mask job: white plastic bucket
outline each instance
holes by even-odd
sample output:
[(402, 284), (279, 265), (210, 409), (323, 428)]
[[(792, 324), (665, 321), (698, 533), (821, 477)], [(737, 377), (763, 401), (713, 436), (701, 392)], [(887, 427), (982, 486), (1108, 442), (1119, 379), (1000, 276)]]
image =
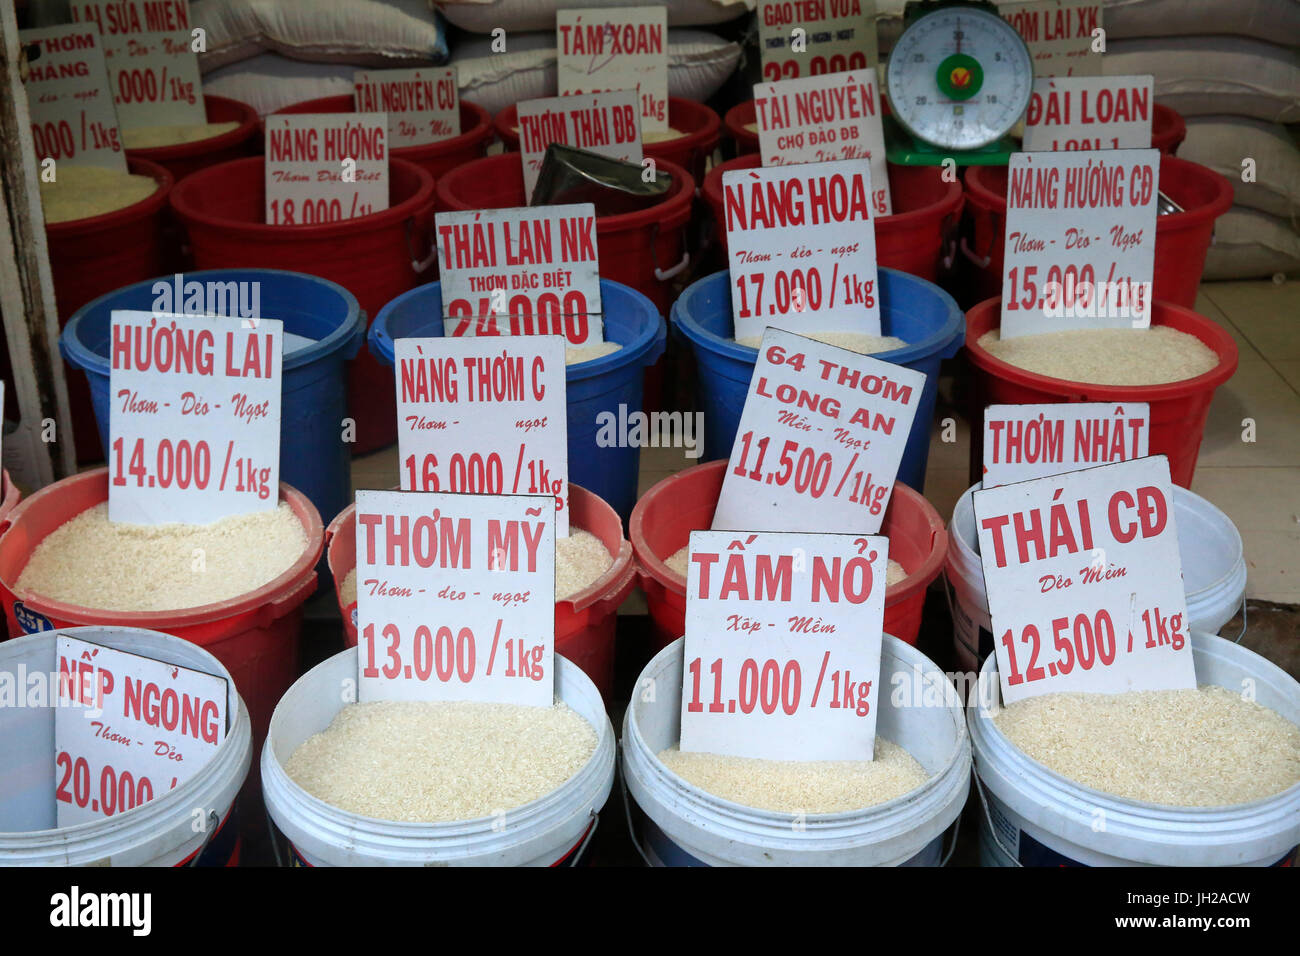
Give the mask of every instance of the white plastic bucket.
[(357, 650), (354, 646), (322, 662), (294, 683), (275, 709), (261, 760), (264, 799), (272, 820), (290, 842), (291, 863), (313, 866), (551, 866), (576, 864), (595, 829), (598, 812), (608, 797), (614, 776), (614, 733), (598, 690), (584, 671), (556, 654), (556, 695), (594, 727), (599, 738), (594, 754), (575, 775), (551, 793), (501, 815), (446, 823), (409, 823), (373, 819), (337, 808), (309, 794), (286, 775), (283, 765), (305, 739), (326, 729), (344, 705), (347, 689), (356, 686)]
[[(251, 764), (250, 716), (228, 672), (213, 655), (191, 643), (160, 632), (136, 628), (91, 626), (50, 631), (0, 642), (0, 681), (7, 682), (16, 698), (0, 708), (0, 865), (220, 866), (238, 864), (238, 824), (230, 817), (234, 802)], [(50, 686), (49, 676), (58, 672), (56, 636), (65, 635), (226, 678), (228, 685), (229, 731), (208, 763), (190, 779), (137, 807), (111, 817), (62, 828), (56, 827), (56, 770), (54, 748), (54, 706), (26, 706), (25, 696), (35, 675), (42, 675), (48, 693), (57, 694), (57, 684)]]
[(806, 815), (795, 821), (791, 814), (750, 808), (710, 794), (669, 771), (656, 755), (679, 740), (684, 641), (680, 638), (659, 652), (642, 672), (625, 717), (623, 736), (623, 773), (630, 795), (643, 814), (640, 836), (633, 825), (632, 835), (650, 864), (665, 866), (841, 866), (940, 865), (944, 832), (958, 819), (969, 791), (971, 756), (961, 700), (943, 673), (918, 650), (887, 634), (882, 648), (878, 734), (908, 750), (931, 776), (923, 786), (884, 804), (855, 811)]
[[(1181, 487), (1174, 486), (1174, 509), (1187, 605), (1189, 630), (1217, 634), (1239, 609), (1243, 611), (1247, 574), (1242, 538), (1232, 521), (1209, 501)], [(949, 548), (944, 573), (950, 588), (950, 605), (954, 631), (954, 645), (960, 669), (968, 673), (976, 672), (993, 649), (992, 628), (979, 553), (972, 494), (982, 486), (978, 483), (963, 493), (956, 506), (949, 527)]]
[[(1210, 808), (1164, 806), (1116, 797), (1068, 780), (1016, 749), (990, 718), (988, 704), (1000, 699), (995, 655), (985, 663), (969, 709), (970, 734), (983, 807), (979, 856), (984, 866), (1109, 866), (1154, 865), (1179, 866), (1293, 866), (1300, 854), (1300, 782), (1272, 797), (1234, 806)], [(1250, 682), (1257, 702), (1300, 724), (1300, 685), (1283, 670), (1252, 651), (1214, 635), (1193, 632), (1191, 641), (1198, 682), (1240, 691)]]

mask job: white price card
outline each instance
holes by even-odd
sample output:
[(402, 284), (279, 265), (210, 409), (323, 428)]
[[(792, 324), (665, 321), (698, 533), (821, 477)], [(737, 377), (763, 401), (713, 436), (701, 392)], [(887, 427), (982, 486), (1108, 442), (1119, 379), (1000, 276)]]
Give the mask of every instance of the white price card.
[(713, 529), (874, 533), (879, 531), (926, 380), (923, 373), (769, 327), (763, 337), (712, 524)]
[(724, 211), (728, 244), (735, 338), (758, 337), (769, 325), (797, 332), (840, 331), (879, 335), (881, 330), (869, 161), (859, 160), (728, 171), (723, 174)]
[(1152, 75), (1140, 76), (1090, 76), (1039, 78), (1034, 81), (1030, 102), (1026, 113), (1023, 146), (1024, 151), (1091, 150), (1134, 148), (1150, 148), (1154, 99)]
[(888, 541), (883, 537), (836, 534), (692, 531), (689, 539), (680, 750), (773, 760), (870, 760), (873, 756), (880, 687), (879, 678)]
[(1067, 403), (1063, 404), (991, 405), (986, 407), (984, 415), (982, 484), (984, 488), (1024, 481), (1147, 456), (1150, 430), (1149, 404), (1145, 403)]
[(38, 160), (50, 159), (74, 165), (92, 165), (127, 171), (125, 155), (98, 30), (93, 24), (70, 24), (19, 32), (20, 41), (30, 48), (28, 73), (24, 81), (31, 115), (31, 128)]
[(54, 718), (54, 766), (56, 823), (60, 828), (115, 816), (163, 795), (190, 779), (210, 761), (227, 734), (227, 679), (60, 634), (55, 638), (59, 683)]
[(591, 94), (546, 98), (523, 101), (518, 106), (519, 136), (526, 196), (531, 200), (547, 149), (553, 143), (564, 144), (608, 158), (640, 164), (643, 160), (642, 137), (636, 92), (632, 89)]
[(395, 340), (400, 486), (403, 491), (435, 491), (493, 494), (553, 495), (557, 537), (568, 536), (567, 431), (565, 345), (558, 335), (510, 337), (406, 338)]
[(112, 521), (151, 525), (172, 522), (207, 524), (235, 514), (276, 509), (278, 502), (283, 332), (280, 320), (112, 310), (111, 317), (109, 516)]
[(669, 129), (668, 111), (667, 10), (663, 5), (624, 8), (560, 9), (556, 14), (558, 92), (562, 95), (586, 94), (617, 90), (634, 91), (637, 95), (640, 128), (643, 133), (663, 133)]
[(998, 11), (1017, 31), (1025, 41), (1033, 60), (1035, 77), (1064, 76), (1099, 76), (1102, 72), (1102, 51), (1093, 52), (1094, 32), (1102, 29), (1104, 3), (1099, 0), (1036, 0), (1026, 3), (998, 3)]
[(875, 0), (758, 0), (757, 8), (763, 79), (769, 82), (879, 66)]
[(394, 148), (429, 144), (461, 135), (460, 114), (456, 67), (362, 71), (354, 73), (354, 102), (356, 113), (384, 112), (388, 117), (388, 144)]
[(358, 592), (358, 700), (470, 700), (550, 707), (553, 702), (555, 531), (553, 499), (519, 495), (487, 495), (359, 490), (356, 495), (356, 576)]
[(973, 503), (1004, 703), (1056, 692), (1112, 693), (1196, 687), (1168, 462), (1164, 456), (1154, 456), (973, 492)]
[(437, 213), (435, 222), (440, 268), (445, 336), (560, 334), (573, 346), (603, 341), (603, 329), (594, 204), (581, 204)]
[(1159, 181), (1159, 151), (1154, 149), (1013, 153), (1009, 165), (1000, 335), (1004, 338), (1074, 329), (1149, 328)]
[(879, 90), (875, 69), (858, 70), (755, 85), (755, 107), (763, 166), (775, 166), (846, 159), (866, 159), (870, 161), (873, 189), (872, 204), (875, 215), (889, 215), (891, 208), (883, 129), (879, 108)]
[(321, 114), (272, 115), (265, 118), (265, 215), (268, 225), (307, 225), (337, 222), (388, 209), (389, 200), (388, 121), (385, 113), (331, 113)]
[(141, 127), (202, 124), (207, 121), (200, 72), (191, 29), (191, 17), (187, 0), (74, 0), (69, 6), (73, 21), (99, 25), (118, 120), (123, 130)]

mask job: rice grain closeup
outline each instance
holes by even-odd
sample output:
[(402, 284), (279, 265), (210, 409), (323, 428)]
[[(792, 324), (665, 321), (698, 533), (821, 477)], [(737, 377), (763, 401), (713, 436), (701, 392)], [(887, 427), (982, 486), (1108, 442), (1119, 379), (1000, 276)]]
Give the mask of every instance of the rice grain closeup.
[(158, 191), (158, 182), (149, 176), (137, 175), (103, 167), (60, 164), (57, 169), (56, 182), (40, 182), (40, 195), (46, 223), (51, 224), (100, 216), (138, 203)]
[[(893, 336), (878, 336), (865, 333), (834, 331), (810, 332), (805, 331), (796, 333), (819, 342), (862, 354), (873, 354), (895, 350), (907, 346), (906, 340)], [(762, 335), (740, 337), (735, 340), (738, 344), (757, 349), (761, 343)]]
[(872, 761), (776, 761), (701, 753), (683, 753), (675, 745), (657, 754), (669, 770), (708, 793), (752, 808), (787, 813), (829, 813), (856, 810), (884, 803), (918, 788), (929, 778), (925, 770), (904, 748), (877, 736)]
[(345, 811), (382, 820), (429, 823), (475, 819), (510, 810), (552, 792), (579, 771), (597, 749), (597, 732), (585, 719), (560, 701), (550, 708), (478, 702), (423, 702), (385, 701), (344, 706), (326, 730), (305, 740), (285, 763), (286, 774), (310, 794)]
[(260, 588), (290, 568), (303, 553), (308, 543), (301, 523), (288, 504), (281, 502), (277, 509), (230, 517), (209, 525), (170, 524), (149, 526), (110, 522), (106, 502), (90, 508), (61, 525), (36, 547), (15, 586), (20, 594), (33, 593), (62, 602), (99, 610), (140, 612), (176, 610), (227, 600)]
[(122, 130), (123, 143), (127, 149), (141, 149), (171, 146), (200, 141), (216, 137), (237, 129), (240, 124), (234, 121), (216, 123), (188, 124), (137, 127)]
[(1224, 688), (1208, 685), (1195, 690), (1137, 691), (1118, 694), (1057, 693), (1022, 700), (994, 712), (995, 726), (1018, 748), (1038, 762), (1075, 782), (1127, 799), (1173, 806), (1228, 806), (1272, 796), (1300, 782), (1300, 729), (1277, 713)]
[(1209, 372), (1220, 363), (1217, 354), (1194, 336), (1165, 326), (1153, 326), (1148, 329), (1115, 329), (1075, 330), (1020, 336), (1002, 341), (998, 330), (989, 331), (979, 338), (978, 344), (993, 356), (1012, 365), (1034, 373), (1073, 382), (1118, 386), (1155, 385), (1187, 380)]
[(566, 366), (594, 360), (614, 353), (622, 349), (622, 344), (607, 340), (586, 345), (566, 347)]

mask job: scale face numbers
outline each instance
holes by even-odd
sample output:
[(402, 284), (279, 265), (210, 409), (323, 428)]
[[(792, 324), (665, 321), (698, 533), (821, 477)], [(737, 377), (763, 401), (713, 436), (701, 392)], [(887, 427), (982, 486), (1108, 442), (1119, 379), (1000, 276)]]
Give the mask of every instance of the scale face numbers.
[(903, 33), (889, 56), (887, 71), (888, 92), (892, 113), (909, 133), (932, 146), (956, 150), (973, 150), (995, 142), (1013, 128), (1026, 110), (1032, 89), (1033, 65), (1027, 46), (1014, 28), (995, 14), (977, 8), (951, 7), (925, 14)]

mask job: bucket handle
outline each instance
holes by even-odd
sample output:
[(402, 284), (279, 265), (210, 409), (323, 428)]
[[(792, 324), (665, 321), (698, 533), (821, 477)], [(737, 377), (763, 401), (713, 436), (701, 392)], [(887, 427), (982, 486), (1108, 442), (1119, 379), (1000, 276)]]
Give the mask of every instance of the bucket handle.
[(992, 820), (990, 810), (982, 784), (976, 771), (972, 766), (972, 775), (981, 804), (983, 808), (986, 820), (989, 826), (989, 831), (994, 841), (1006, 856), (1018, 867), (1024, 867), (1018, 859), (1017, 854), (1008, 849), (1002, 841)]
[(592, 808), (589, 812), (591, 822), (581, 843), (574, 854), (573, 861), (573, 866), (578, 866), (591, 843), (600, 821), (599, 815), (596, 809)]
[[(268, 833), (269, 841), (277, 868), (284, 868), (286, 864), (281, 854), (277, 830), (272, 820), (268, 807), (263, 800), (264, 817), (266, 821)], [(287, 848), (284, 856), (288, 855)]]
[(959, 812), (952, 826), (951, 835), (951, 840), (947, 850), (942, 857), (938, 865), (942, 868), (947, 866), (956, 849), (958, 842), (963, 814)]
[(652, 226), (650, 241), (650, 249), (653, 263), (655, 267), (654, 274), (656, 279), (661, 282), (667, 282), (682, 272), (690, 263), (690, 250), (684, 250), (682, 258), (677, 264), (666, 270), (660, 268), (657, 253), (657, 243), (660, 227), (657, 221)]
[[(617, 773), (629, 836), (640, 857), (646, 866), (653, 869), (654, 865), (646, 854), (633, 821), (630, 805), (630, 798), (623, 770), (625, 761), (616, 758)], [(623, 745), (621, 740), (617, 747), (617, 753), (621, 756)]]
[(317, 573), (313, 570), (287, 592), (265, 606), (265, 622), (262, 626), (268, 626), (270, 622), (278, 619), (290, 610), (300, 605), (317, 589)]
[[(1241, 630), (1233, 642), (1239, 644), (1247, 633), (1247, 600), (1244, 591), (1241, 603), (1242, 625)], [(0, 530), (0, 534), (4, 533)]]
[(422, 258), (418, 255), (412, 232), (413, 219), (406, 219), (404, 225), (405, 239), (412, 269), (418, 274), (422, 274), (437, 261), (438, 253), (436, 238), (432, 238), (430, 254)]
[[(955, 626), (956, 618), (952, 586), (945, 570), (942, 574), (944, 591), (951, 619)], [(972, 648), (963, 635), (960, 635), (954, 627), (954, 636), (957, 640), (966, 650), (970, 651), (976, 663), (977, 670), (985, 662), (981, 659), (978, 647)]]
[(987, 268), (991, 261), (991, 255), (979, 256), (971, 249), (967, 242), (966, 237), (963, 236), (960, 241), (960, 249), (964, 256), (979, 269)]
[(948, 213), (943, 219), (940, 226), (941, 238), (941, 260), (942, 268), (946, 271), (952, 269), (957, 250), (957, 237), (959, 221), (960, 203), (956, 211)]
[(215, 809), (209, 809), (205, 836), (199, 848), (194, 852), (185, 865), (189, 867), (196, 867), (200, 858), (214, 839), (221, 822), (220, 818)]

